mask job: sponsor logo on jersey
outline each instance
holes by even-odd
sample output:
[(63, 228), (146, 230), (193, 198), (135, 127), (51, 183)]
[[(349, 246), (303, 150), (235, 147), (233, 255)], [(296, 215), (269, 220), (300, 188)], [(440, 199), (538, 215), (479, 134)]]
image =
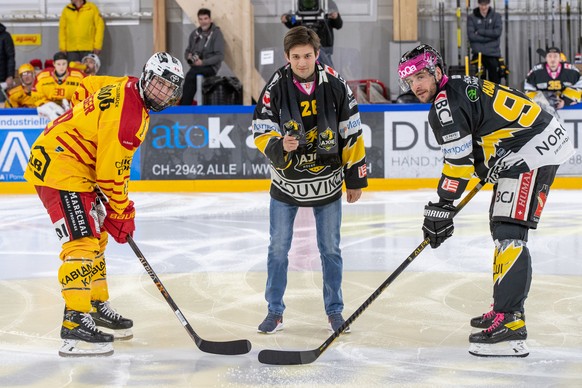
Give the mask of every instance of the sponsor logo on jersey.
[(132, 157), (125, 157), (121, 160), (115, 162), (115, 167), (117, 170), (118, 175), (124, 175), (124, 173), (130, 170), (132, 159)]
[(315, 200), (319, 200), (332, 197), (342, 190), (343, 176), (342, 167), (325, 176), (298, 180), (290, 180), (280, 175), (278, 171), (274, 171), (276, 175), (272, 176), (272, 184), (284, 193), (290, 196), (297, 201), (302, 202), (306, 202)]
[(446, 126), (454, 123), (447, 96), (446, 91), (442, 91), (437, 94), (434, 103), (435, 110), (438, 118), (442, 126)]
[[(533, 146), (540, 156), (550, 153), (556, 155), (560, 152), (564, 144), (568, 143), (570, 140), (568, 135), (562, 127), (558, 126), (544, 138), (541, 139), (541, 143), (539, 143)], [(539, 134), (536, 138), (540, 138)], [(546, 132), (542, 133), (545, 134)]]
[(461, 132), (457, 131), (456, 132), (441, 136), (444, 142), (449, 142), (460, 138), (460, 133)]
[(513, 217), (518, 220), (527, 220), (527, 218), (530, 202), (532, 187), (534, 183), (534, 171), (529, 171), (529, 172), (522, 174), (519, 184)]
[(450, 159), (460, 159), (467, 156), (471, 154), (473, 149), (473, 142), (471, 136), (467, 136), (459, 140), (442, 146), (441, 149), (445, 158)]
[(468, 85), (466, 89), (466, 94), (468, 99), (472, 102), (476, 102), (479, 98), (478, 89), (477, 87), (472, 85)]

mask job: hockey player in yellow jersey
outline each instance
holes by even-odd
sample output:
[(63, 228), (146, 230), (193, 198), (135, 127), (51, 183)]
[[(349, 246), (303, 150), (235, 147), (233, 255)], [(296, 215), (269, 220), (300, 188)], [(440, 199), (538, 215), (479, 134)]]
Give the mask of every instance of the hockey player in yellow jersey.
[[(38, 194), (49, 215), (62, 246), (60, 256), (62, 263), (58, 273), (65, 305), (61, 336), (64, 341), (59, 353), (63, 356), (108, 355), (113, 353), (113, 339), (131, 338), (132, 321), (121, 316), (110, 306), (104, 254), (109, 234), (119, 243), (125, 243), (135, 229), (134, 221), (135, 213), (133, 201), (129, 201), (127, 189), (133, 155), (144, 139), (148, 129), (150, 110), (160, 111), (176, 103), (181, 98), (184, 76), (180, 61), (166, 53), (156, 53), (146, 63), (140, 78), (129, 76), (119, 78), (115, 83), (106, 85), (50, 123), (32, 146), (29, 163), (25, 172), (25, 179), (35, 185)], [(114, 335), (101, 332), (96, 326), (113, 329)], [(84, 347), (78, 347), (79, 341), (83, 343)]]
[(20, 79), (21, 84), (13, 88), (8, 91), (8, 99), (6, 103), (6, 107), (14, 107), (12, 108), (26, 107), (35, 108), (49, 101), (42, 94), (32, 89), (35, 78), (35, 68), (29, 63), (24, 63), (18, 69), (18, 76)]
[(78, 70), (69, 68), (66, 54), (62, 52), (57, 52), (53, 57), (53, 62), (54, 68), (45, 69), (37, 75), (34, 85), (35, 89), (49, 100), (61, 105), (66, 111), (70, 106), (70, 101), (75, 91), (85, 76), (83, 72)]
[(33, 84), (35, 80), (35, 69), (29, 62), (19, 66), (18, 73), (21, 83), (20, 85), (9, 90), (8, 99), (6, 103), (6, 107), (18, 108), (22, 107), (37, 108), (39, 115), (46, 117), (50, 120), (54, 120), (64, 112), (64, 109), (59, 105), (49, 100), (44, 96), (33, 88)]

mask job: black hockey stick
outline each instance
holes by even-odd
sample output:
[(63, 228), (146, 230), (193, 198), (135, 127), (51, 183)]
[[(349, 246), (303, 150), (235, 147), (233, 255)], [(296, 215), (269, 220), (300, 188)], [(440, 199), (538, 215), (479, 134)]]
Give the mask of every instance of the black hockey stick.
[[(259, 361), (264, 364), (279, 365), (293, 365), (308, 364), (314, 362), (350, 324), (354, 322), (366, 309), (404, 270), (429, 244), (429, 238), (425, 238), (404, 261), (342, 325), (320, 346), (314, 350), (298, 351), (272, 350), (268, 349), (260, 351), (258, 357)], [(486, 183), (483, 179), (460, 201), (456, 208), (455, 215), (472, 199)]]
[(247, 340), (238, 340), (222, 342), (215, 342), (202, 339), (192, 328), (176, 304), (173, 300), (164, 286), (140, 250), (131, 236), (127, 236), (127, 240), (132, 249), (163, 296), (174, 312), (177, 317), (197, 346), (202, 351), (208, 353), (224, 355), (236, 355), (248, 353), (251, 349), (251, 343)]

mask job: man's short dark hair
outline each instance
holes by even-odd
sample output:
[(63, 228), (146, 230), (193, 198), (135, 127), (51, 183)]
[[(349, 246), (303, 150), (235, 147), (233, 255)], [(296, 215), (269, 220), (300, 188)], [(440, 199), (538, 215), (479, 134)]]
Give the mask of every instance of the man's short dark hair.
[(198, 17), (202, 15), (207, 15), (210, 19), (211, 17), (211, 11), (209, 9), (205, 8), (200, 8), (198, 11), (197, 15)]
[(67, 60), (67, 56), (64, 52), (58, 51), (60, 52), (56, 52), (53, 56), (53, 61), (62, 60)]
[(482, 5), (486, 5), (490, 4), (490, 0), (478, 0), (478, 4)]
[(320, 40), (316, 32), (309, 28), (304, 26), (297, 26), (290, 29), (286, 34), (284, 38), (284, 51), (286, 55), (289, 55), (290, 50), (295, 46), (304, 45), (311, 45), (314, 49), (316, 53), (320, 50)]

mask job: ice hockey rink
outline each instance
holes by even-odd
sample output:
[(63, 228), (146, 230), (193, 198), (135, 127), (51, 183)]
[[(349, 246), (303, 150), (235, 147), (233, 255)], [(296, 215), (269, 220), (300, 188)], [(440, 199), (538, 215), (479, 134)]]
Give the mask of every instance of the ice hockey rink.
[[(427, 249), (351, 324), (352, 333), (340, 336), (313, 364), (294, 366), (262, 365), (257, 359), (260, 349), (306, 350), (318, 348), (330, 335), (322, 301), (320, 261), (314, 238), (314, 221), (309, 209), (299, 211), (290, 258), (290, 278), (286, 296), (285, 329), (272, 336), (255, 332), (266, 313), (264, 293), (268, 239), (268, 193), (132, 194), (137, 210), (135, 241), (195, 331), (204, 339), (219, 341), (247, 339), (253, 344), (250, 354), (223, 357), (199, 351), (129, 246), (111, 242), (106, 255), (112, 305), (125, 316), (134, 319), (134, 339), (114, 344), (114, 356), (70, 359), (58, 357), (63, 304), (57, 279), (59, 243), (40, 201), (34, 195), (4, 195), (0, 197), (0, 387), (372, 387), (401, 386), (438, 387), (451, 386), (582, 387), (582, 191), (552, 190), (538, 230), (529, 233), (534, 275), (526, 310), (530, 355), (525, 358), (478, 358), (468, 354), (469, 319), (488, 310), (491, 299), (491, 274), (493, 246), (489, 236), (487, 214), (491, 191), (485, 188), (457, 215), (455, 235), (437, 250)], [(350, 316), (406, 258), (422, 240), (421, 229), (423, 204), (435, 198), (432, 189), (394, 192), (366, 191), (358, 204), (344, 204), (341, 250), (344, 258), (344, 318)]]

